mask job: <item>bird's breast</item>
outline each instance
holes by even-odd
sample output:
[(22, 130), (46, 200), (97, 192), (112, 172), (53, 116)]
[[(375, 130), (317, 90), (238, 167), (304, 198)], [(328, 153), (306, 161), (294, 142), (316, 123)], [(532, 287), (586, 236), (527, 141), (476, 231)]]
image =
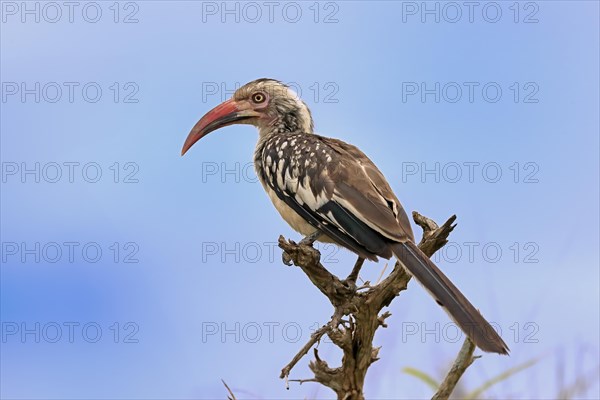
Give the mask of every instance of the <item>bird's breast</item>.
[(303, 218), (278, 197), (274, 190), (269, 187), (263, 183), (263, 187), (264, 187), (270, 199), (277, 210), (283, 219), (296, 231), (300, 233), (305, 236), (312, 234), (316, 228), (312, 226)]

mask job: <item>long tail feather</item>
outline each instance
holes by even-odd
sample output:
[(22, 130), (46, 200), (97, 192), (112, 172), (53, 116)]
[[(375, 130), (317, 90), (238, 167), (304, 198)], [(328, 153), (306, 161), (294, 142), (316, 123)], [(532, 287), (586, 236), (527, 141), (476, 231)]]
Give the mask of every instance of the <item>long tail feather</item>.
[(392, 251), (404, 267), (412, 275), (429, 291), (436, 300), (449, 314), (467, 336), (483, 351), (504, 354), (508, 354), (508, 346), (479, 312), (456, 287), (426, 255), (411, 240), (403, 243), (396, 243), (392, 245)]

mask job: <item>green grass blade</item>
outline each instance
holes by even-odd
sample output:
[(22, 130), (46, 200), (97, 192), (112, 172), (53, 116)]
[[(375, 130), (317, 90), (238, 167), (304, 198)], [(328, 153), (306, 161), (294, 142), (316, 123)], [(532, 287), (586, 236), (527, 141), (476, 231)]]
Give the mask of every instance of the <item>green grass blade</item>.
[(437, 390), (440, 385), (441, 384), (432, 377), (426, 373), (415, 368), (409, 367), (402, 368), (402, 372), (417, 378), (426, 384), (434, 390)]

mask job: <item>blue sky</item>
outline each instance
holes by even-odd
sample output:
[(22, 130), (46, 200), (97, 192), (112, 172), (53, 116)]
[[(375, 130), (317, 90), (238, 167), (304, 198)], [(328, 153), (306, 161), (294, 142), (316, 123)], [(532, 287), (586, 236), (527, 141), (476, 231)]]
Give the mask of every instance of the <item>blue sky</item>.
[[(286, 389), (278, 374), (316, 327), (328, 320), (332, 308), (299, 270), (283, 266), (275, 244), (279, 235), (298, 238), (281, 220), (256, 181), (250, 164), (257, 133), (249, 126), (236, 126), (211, 134), (181, 159), (179, 149), (193, 124), (238, 85), (263, 76), (291, 83), (311, 107), (317, 132), (359, 145), (378, 165), (408, 211), (416, 210), (440, 222), (457, 213), (458, 226), (437, 262), (489, 320), (497, 324), (512, 351), (510, 358), (486, 354), (464, 376), (465, 387), (474, 388), (497, 373), (539, 356), (538, 365), (489, 391), (489, 397), (552, 398), (579, 375), (597, 372), (599, 353), (599, 59), (598, 3), (593, 1), (477, 2), (472, 9), (460, 3), (374, 1), (245, 3), (139, 1), (79, 3), (71, 10), (65, 4), (2, 2), (1, 49), (1, 304), (0, 396), (13, 399), (90, 398), (224, 398), (223, 378), (243, 398), (275, 399), (330, 398), (332, 394), (309, 384)], [(370, 399), (426, 398), (432, 394), (425, 385), (400, 371), (408, 365), (440, 376), (461, 346), (447, 317), (418, 285), (413, 284), (390, 306), (389, 328), (379, 331), (374, 344), (383, 346), (380, 359), (369, 372), (365, 391)], [(335, 273), (348, 273), (355, 257), (347, 251), (320, 246)], [(376, 281), (384, 264), (365, 266), (362, 278)], [(320, 352), (334, 366), (340, 355), (326, 342)], [(306, 358), (294, 369), (293, 378), (309, 378)], [(597, 380), (582, 397), (598, 398), (600, 389)]]

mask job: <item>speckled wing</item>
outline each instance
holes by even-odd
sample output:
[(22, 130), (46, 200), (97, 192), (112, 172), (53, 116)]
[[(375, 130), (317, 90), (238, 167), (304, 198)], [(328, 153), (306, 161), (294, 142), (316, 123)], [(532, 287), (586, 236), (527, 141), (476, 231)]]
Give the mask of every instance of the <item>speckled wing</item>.
[(331, 174), (340, 177), (340, 184), (337, 188), (336, 199), (355, 211), (363, 221), (386, 237), (397, 241), (414, 240), (412, 229), (407, 214), (383, 175), (373, 162), (360, 150), (356, 147), (337, 139), (321, 137), (322, 141), (330, 146), (334, 151), (340, 155), (341, 162), (337, 168), (341, 169)]
[[(321, 230), (341, 245), (368, 259), (375, 259), (378, 255), (389, 259), (392, 255), (389, 245), (390, 241), (404, 241), (413, 237), (408, 220), (401, 206), (381, 174), (369, 159), (357, 149), (340, 141), (311, 134), (290, 134), (283, 138), (279, 136), (271, 139), (264, 147), (262, 154), (264, 167), (262, 172), (264, 182), (290, 207), (312, 225)], [(375, 185), (383, 182), (383, 186), (379, 191)]]

